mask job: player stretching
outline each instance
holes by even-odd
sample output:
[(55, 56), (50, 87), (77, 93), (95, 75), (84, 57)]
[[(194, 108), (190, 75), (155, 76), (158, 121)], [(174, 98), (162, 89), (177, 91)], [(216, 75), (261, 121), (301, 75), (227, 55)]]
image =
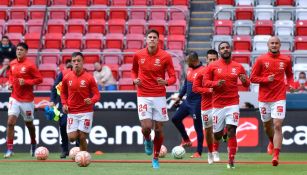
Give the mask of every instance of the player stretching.
[[(212, 115), (212, 93), (213, 89), (209, 88), (203, 87), (204, 82), (203, 81), (205, 72), (207, 68), (205, 66), (197, 76), (193, 83), (193, 92), (199, 93), (202, 95), (201, 102), (201, 111), (203, 126), (205, 129), (205, 135), (208, 148), (208, 164), (213, 164), (211, 163), (220, 161), (218, 150), (219, 145), (219, 141), (214, 139), (213, 133), (212, 120), (213, 116)], [(217, 60), (218, 58), (218, 53), (214, 50), (208, 50), (206, 59), (207, 65)]]
[(98, 87), (92, 74), (85, 71), (83, 67), (84, 59), (82, 53), (78, 52), (73, 52), (72, 57), (73, 71), (71, 71), (65, 75), (62, 81), (61, 97), (61, 101), (63, 105), (62, 111), (67, 114), (67, 127), (68, 139), (73, 142), (79, 139), (80, 149), (82, 151), (87, 151), (87, 144), (86, 140), (92, 126), (93, 116), (93, 111), (94, 105), (100, 98), (100, 94), (98, 90)]
[[(187, 73), (187, 77), (185, 80), (184, 85), (181, 89), (179, 96), (175, 100), (174, 105), (179, 107), (173, 116), (172, 121), (180, 133), (183, 139), (182, 146), (192, 146), (192, 142), (190, 140), (188, 135), (182, 122), (185, 117), (190, 116), (193, 118), (194, 128), (197, 134), (197, 151), (190, 158), (200, 158), (202, 153), (203, 147), (203, 141), (204, 137), (203, 134), (203, 130), (201, 116), (201, 95), (192, 91), (193, 83), (196, 77), (203, 68), (202, 64), (199, 59), (197, 53), (192, 51), (189, 54), (187, 58), (187, 63), (189, 67)], [(180, 106), (179, 104), (185, 94), (186, 94), (186, 98)]]
[(242, 65), (236, 62), (231, 60), (231, 50), (229, 42), (221, 42), (218, 47), (221, 59), (212, 63), (207, 67), (207, 71), (205, 73), (205, 78), (204, 82), (206, 87), (213, 88), (212, 98), (213, 114), (213, 128), (214, 136), (216, 140), (220, 140), (222, 138), (225, 125), (227, 129), (228, 143), (228, 161), (227, 168), (234, 168), (234, 161), (237, 150), (236, 130), (238, 125), (239, 119), (239, 106), (238, 83), (239, 78), (243, 86), (249, 87), (250, 83), (248, 78)]
[[(176, 79), (175, 72), (171, 56), (163, 50), (158, 47), (159, 39), (159, 33), (155, 30), (149, 30), (146, 35), (146, 39), (147, 47), (135, 53), (133, 61), (132, 74), (133, 82), (137, 87), (137, 92), (138, 114), (142, 129), (143, 134), (145, 139), (144, 143), (145, 147), (145, 154), (151, 155), (154, 149), (154, 153), (152, 163), (153, 168), (159, 168), (159, 163), (158, 158), (161, 146), (162, 145), (164, 136), (163, 131), (163, 122), (169, 121), (168, 120), (166, 98), (166, 90), (165, 86), (171, 85), (175, 83)], [(150, 134), (152, 129), (154, 128), (155, 136), (152, 144), (152, 142)], [(169, 79), (165, 81), (165, 75), (167, 71)], [(155, 145), (153, 150), (151, 145)]]
[(273, 154), (272, 165), (277, 166), (279, 162), (279, 154), (282, 144), (282, 122), (285, 117), (286, 107), (286, 85), (284, 79), (286, 74), (288, 84), (290, 87), (290, 91), (293, 91), (292, 84), (293, 86), (293, 77), (291, 59), (287, 56), (280, 54), (280, 49), (281, 45), (280, 41), (278, 37), (274, 36), (269, 39), (268, 44), (268, 53), (261, 56), (257, 58), (251, 73), (251, 82), (259, 84), (259, 96), (258, 96), (260, 115), (261, 113), (261, 119), (263, 123), (265, 132), (269, 139), (269, 144), (267, 148), (268, 154)]
[(10, 63), (9, 89), (12, 89), (11, 98), (10, 96), (8, 107), (7, 135), (7, 150), (3, 158), (10, 158), (13, 154), (13, 149), (14, 129), (17, 119), (21, 114), (29, 131), (30, 136), (31, 140), (31, 154), (33, 157), (36, 147), (36, 143), (35, 136), (36, 138), (35, 130), (35, 126), (33, 125), (34, 115), (34, 101), (33, 86), (42, 83), (42, 77), (40, 73), (34, 64), (26, 58), (28, 50), (28, 45), (24, 43), (20, 43), (17, 45), (16, 52), (17, 58)]

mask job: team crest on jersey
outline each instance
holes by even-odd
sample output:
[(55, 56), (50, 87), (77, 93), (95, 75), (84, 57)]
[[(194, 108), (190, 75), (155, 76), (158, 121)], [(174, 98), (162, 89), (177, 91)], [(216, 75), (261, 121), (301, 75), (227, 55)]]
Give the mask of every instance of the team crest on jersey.
[(279, 65), (279, 69), (284, 69), (284, 62), (280, 62)]
[(85, 80), (81, 80), (80, 83), (80, 87), (86, 87), (86, 81)]
[(267, 70), (269, 67), (269, 62), (265, 62), (265, 66)]
[(144, 64), (145, 62), (145, 58), (141, 58), (140, 60), (141, 64)]
[(69, 81), (69, 86), (72, 86), (72, 80)]
[(217, 73), (220, 73), (218, 74), (222, 73), (222, 69), (220, 68), (218, 68), (217, 71)]
[(236, 76), (237, 72), (236, 68), (232, 68), (232, 70), (231, 74), (235, 74)]
[(26, 67), (23, 66), (20, 71), (20, 73), (26, 73)]
[(157, 66), (161, 66), (161, 62), (159, 58), (156, 58), (154, 65)]

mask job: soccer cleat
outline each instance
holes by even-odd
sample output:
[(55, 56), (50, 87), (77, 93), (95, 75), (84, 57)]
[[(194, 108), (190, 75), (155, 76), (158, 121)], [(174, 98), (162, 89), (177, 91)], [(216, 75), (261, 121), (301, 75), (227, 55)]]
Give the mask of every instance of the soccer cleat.
[(69, 155), (69, 153), (67, 152), (62, 152), (60, 156), (61, 159), (65, 159), (67, 155), (68, 157)]
[(220, 161), (219, 152), (212, 152), (213, 158), (214, 163), (215, 162), (219, 162)]
[(201, 158), (201, 155), (197, 152), (194, 153), (194, 154), (189, 157), (191, 158)]
[(227, 166), (228, 169), (235, 169), (234, 162), (233, 160), (229, 160)]
[(36, 144), (31, 144), (31, 146), (30, 153), (33, 158), (35, 156)]
[(279, 162), (279, 157), (277, 156), (273, 156), (272, 162), (272, 166), (278, 166)]
[(181, 146), (186, 147), (191, 147), (192, 146), (192, 142), (189, 140), (185, 141), (181, 141), (183, 142), (179, 145)]
[(208, 164), (213, 164), (214, 160), (213, 154), (212, 153), (208, 153)]
[(12, 150), (7, 150), (5, 154), (4, 153), (4, 158), (8, 158), (12, 157), (14, 153), (13, 152)]
[(146, 139), (144, 142), (145, 149), (145, 153), (148, 155), (151, 155), (153, 152), (153, 144), (151, 140), (147, 141)]
[(274, 151), (274, 146), (272, 142), (269, 142), (268, 146), (267, 147), (267, 154), (272, 155)]
[(159, 161), (158, 159), (153, 158), (152, 161), (152, 167), (155, 169), (159, 169), (160, 168)]

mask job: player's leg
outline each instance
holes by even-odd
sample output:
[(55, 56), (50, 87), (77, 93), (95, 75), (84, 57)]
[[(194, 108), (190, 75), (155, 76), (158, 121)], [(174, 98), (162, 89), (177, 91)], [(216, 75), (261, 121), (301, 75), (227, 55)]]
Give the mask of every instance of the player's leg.
[[(213, 150), (217, 150), (218, 144), (215, 143), (219, 143), (222, 138), (224, 133), (225, 123), (225, 112), (224, 108), (214, 108), (212, 114), (213, 132), (214, 136), (214, 140), (215, 144), (212, 146), (214, 147)], [(219, 155), (214, 155), (217, 156)], [(216, 159), (217, 161), (217, 158)]]
[(79, 133), (80, 148), (80, 151), (87, 151), (87, 144), (86, 140), (88, 136), (88, 133), (82, 131), (78, 131)]
[(200, 158), (202, 154), (203, 146), (204, 137), (203, 132), (203, 127), (201, 113), (200, 105), (199, 103), (199, 108), (197, 107), (192, 115), (193, 118), (194, 128), (196, 132), (197, 136), (197, 152), (192, 155), (191, 158)]
[(211, 164), (214, 162), (213, 149), (214, 138), (213, 133), (212, 113), (212, 111), (210, 108), (209, 110), (205, 110), (201, 112), (202, 118), (203, 127), (205, 128), (205, 138), (207, 143), (208, 151), (208, 163)]
[(29, 121), (25, 122), (25, 124), (28, 129), (31, 140), (31, 149), (30, 151), (32, 156), (34, 156), (35, 151), (36, 147), (36, 138), (35, 140), (36, 136), (35, 131), (35, 127), (33, 123), (33, 121)]
[(86, 140), (88, 135), (89, 134), (92, 127), (93, 116), (93, 112), (88, 112), (86, 113), (81, 113), (79, 114), (80, 118), (79, 118), (80, 120), (78, 124), (78, 138), (80, 142), (80, 150), (83, 151), (87, 151), (87, 144)]
[(274, 134), (273, 121), (271, 117), (271, 103), (267, 103), (259, 102), (259, 112), (260, 110), (261, 119), (263, 123), (264, 130), (266, 134), (269, 139), (269, 143), (267, 147), (267, 153), (271, 155), (272, 153), (273, 155), (273, 147), (274, 149), (273, 140)]
[(69, 155), (68, 144), (68, 137), (66, 128), (67, 122), (67, 114), (63, 114), (60, 118), (59, 123), (60, 132), (61, 136), (61, 152), (62, 150), (60, 157), (61, 158), (65, 158)]
[(185, 102), (185, 100), (179, 107), (177, 111), (175, 113), (172, 119), (172, 121), (173, 123), (180, 133), (183, 139), (183, 141), (181, 145), (184, 146), (188, 147), (192, 146), (192, 142), (190, 141), (189, 136), (188, 136), (182, 121), (183, 121), (183, 119), (189, 115), (188, 107), (187, 106)]
[(75, 114), (68, 114), (67, 117), (67, 125), (66, 127), (68, 139), (71, 143), (72, 142), (76, 141), (79, 137), (78, 128), (80, 120), (79, 122), (79, 116)]

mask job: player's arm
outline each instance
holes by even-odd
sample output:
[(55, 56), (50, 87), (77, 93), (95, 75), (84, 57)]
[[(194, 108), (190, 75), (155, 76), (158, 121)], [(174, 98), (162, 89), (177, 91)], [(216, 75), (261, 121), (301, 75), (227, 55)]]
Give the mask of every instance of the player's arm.
[(8, 70), (9, 74), (8, 76), (9, 76), (8, 84), (9, 82), (8, 86), (8, 89), (11, 90), (12, 90), (13, 85), (14, 81), (12, 69), (11, 68), (12, 67), (10, 64), (10, 67), (9, 72)]
[(249, 79), (243, 66), (240, 66), (241, 71), (240, 69), (240, 71), (239, 78), (242, 83), (243, 86), (245, 87), (249, 87), (250, 85), (250, 79)]
[(293, 76), (292, 65), (291, 61), (289, 59), (289, 63), (287, 65), (285, 72), (287, 79), (287, 83), (289, 87), (289, 89), (292, 93), (295, 89), (295, 85)]
[(199, 74), (198, 74), (194, 81), (193, 80), (193, 85), (192, 90), (193, 92), (203, 94), (212, 93), (212, 88), (207, 88), (202, 86), (202, 83), (204, 79), (203, 72)]
[(258, 58), (255, 63), (252, 69), (250, 80), (253, 83), (259, 83), (257, 84), (264, 83), (268, 83), (272, 81), (273, 81), (271, 77), (272, 76), (266, 77), (262, 77), (261, 75), (262, 69), (260, 60)]
[(138, 56), (135, 54), (134, 53), (133, 60), (133, 61), (131, 73), (131, 77), (133, 81), (133, 84), (136, 85), (140, 85), (141, 83), (141, 81), (138, 74), (139, 72), (137, 71), (139, 71)]
[(213, 76), (213, 72), (214, 72), (212, 67), (210, 64), (207, 68), (206, 72), (204, 74), (204, 79), (203, 77), (204, 82), (204, 86), (208, 88), (215, 88), (221, 86), (225, 83), (225, 80), (222, 80), (214, 81)]
[(35, 65), (31, 65), (33, 66), (30, 66), (30, 73), (32, 78), (30, 79), (24, 79), (24, 84), (29, 85), (37, 85), (41, 83), (42, 83), (43, 79), (41, 74), (38, 69), (37, 69)]
[(67, 80), (68, 79), (64, 78), (68, 76), (65, 76), (62, 81), (62, 86), (60, 94), (61, 94), (60, 97), (61, 97), (61, 101), (63, 105), (67, 105), (68, 97), (68, 91)]
[(57, 91), (56, 86), (62, 81), (63, 77), (63, 73), (61, 71), (56, 78), (51, 90), (50, 99), (51, 102), (55, 103), (57, 98)]
[(167, 84), (167, 86), (172, 85), (176, 83), (176, 74), (173, 63), (172, 58), (170, 55), (168, 56), (167, 57), (167, 61), (166, 68), (169, 78), (170, 79), (166, 80), (167, 82), (166, 86)]

